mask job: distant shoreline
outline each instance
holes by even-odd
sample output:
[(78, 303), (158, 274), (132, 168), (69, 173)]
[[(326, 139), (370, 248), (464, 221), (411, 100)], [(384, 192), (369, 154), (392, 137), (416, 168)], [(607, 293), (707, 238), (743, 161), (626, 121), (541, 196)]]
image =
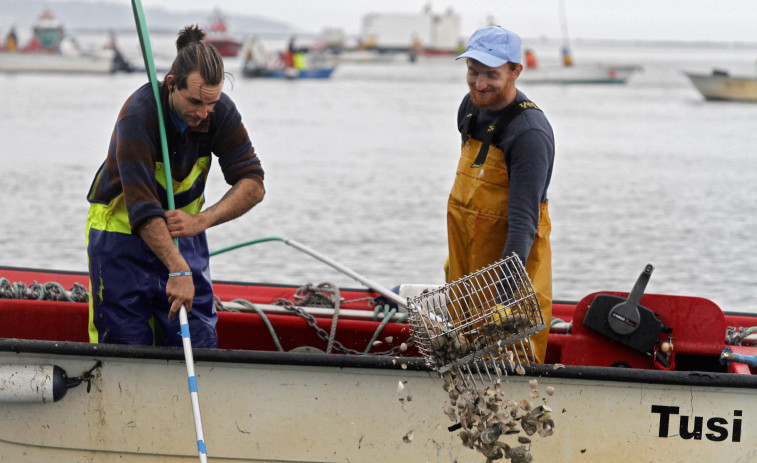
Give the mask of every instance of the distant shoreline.
[[(665, 40), (612, 39), (585, 38), (570, 38), (570, 46), (597, 46), (642, 47), (655, 46), (675, 48), (741, 49), (757, 49), (757, 41), (701, 41)], [(259, 38), (280, 39), (295, 36), (301, 40), (313, 40), (319, 37), (320, 33), (297, 31), (263, 31), (253, 34), (245, 33), (235, 34), (241, 37), (254, 35)], [(74, 34), (106, 34), (112, 32), (119, 34), (136, 34), (134, 29), (75, 28), (70, 30)], [(543, 37), (523, 37), (522, 41), (526, 44), (535, 44), (561, 46), (564, 42), (562, 38)], [(169, 28), (151, 28), (150, 33), (158, 34), (175, 35), (177, 31)], [(348, 40), (355, 40), (359, 38), (358, 34), (352, 35), (348, 34), (344, 37)]]

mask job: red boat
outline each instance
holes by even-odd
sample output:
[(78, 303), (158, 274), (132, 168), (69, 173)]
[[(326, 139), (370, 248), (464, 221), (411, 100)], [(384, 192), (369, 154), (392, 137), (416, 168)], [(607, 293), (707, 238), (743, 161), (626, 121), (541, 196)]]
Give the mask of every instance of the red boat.
[[(720, 365), (720, 355), (725, 347), (737, 353), (757, 355), (757, 335), (740, 336), (739, 332), (757, 325), (755, 314), (723, 312), (713, 301), (696, 297), (644, 294), (639, 305), (650, 309), (655, 316), (654, 327), (664, 326), (670, 332), (654, 338), (648, 353), (643, 352), (630, 336), (612, 335), (611, 329), (604, 333), (588, 326), (587, 316), (596, 298), (608, 297), (616, 304), (629, 294), (611, 291), (590, 294), (577, 302), (556, 301), (553, 306), (553, 318), (545, 363), (581, 366), (620, 367), (651, 370), (707, 371), (726, 373), (751, 374), (751, 368), (739, 363)], [(258, 305), (275, 328), (282, 348), (287, 351), (304, 346), (326, 352), (327, 341), (319, 338), (315, 326), (328, 331), (333, 317), (333, 307), (309, 307), (317, 313), (311, 320), (296, 311), (286, 309), (287, 305), (299, 305), (296, 300), (306, 298), (305, 287), (283, 285), (219, 281), (214, 284), (215, 295), (228, 311), (219, 311), (218, 322), (219, 348), (268, 351), (277, 351), (277, 342), (269, 335), (248, 335), (265, 328), (263, 317), (250, 307)], [(11, 291), (0, 286), (0, 337), (59, 341), (88, 342), (87, 331), (88, 303), (84, 302), (63, 302), (49, 299), (63, 292), (47, 293), (47, 301), (31, 286), (36, 283), (87, 288), (89, 284), (87, 273), (0, 267), (0, 281), (21, 283), (27, 293), (24, 297), (10, 298)], [(411, 344), (408, 325), (394, 322), (402, 313), (394, 302), (373, 289), (340, 289), (341, 299), (339, 320), (340, 342), (347, 349), (363, 352), (398, 349), (403, 342)], [(366, 345), (390, 310), (394, 320), (384, 325), (380, 333), (380, 338), (391, 337), (392, 342), (383, 342), (380, 350)], [(666, 342), (672, 346), (672, 361), (660, 362), (661, 346)], [(416, 357), (419, 353), (412, 347), (405, 352), (396, 351), (393, 355)], [(45, 319), (45, 323), (27, 323), (28, 319)]]
[(226, 57), (236, 57), (242, 46), (242, 42), (234, 37), (228, 34), (227, 29), (226, 20), (217, 9), (215, 13), (211, 20), (210, 29), (206, 37), (205, 41), (215, 46), (221, 56)]
[[(213, 287), (220, 302), (217, 327), (220, 349), (194, 349), (204, 421), (208, 430), (209, 454), (244, 461), (437, 461), (481, 461), (481, 455), (462, 444), (441, 409), (448, 400), (438, 375), (429, 369), (414, 345), (400, 297), (368, 282), (369, 289), (332, 288), (327, 285), (281, 285), (217, 281)], [(553, 436), (524, 444), (538, 461), (718, 461), (725, 462), (748, 461), (755, 450), (749, 437), (757, 433), (757, 406), (752, 398), (757, 385), (753, 364), (757, 356), (757, 318), (750, 314), (726, 313), (708, 299), (643, 293), (642, 274), (631, 292), (603, 291), (590, 294), (578, 302), (555, 302), (545, 364), (510, 373), (500, 387), (513, 397), (532, 384), (531, 397), (550, 405), (556, 429)], [(86, 273), (65, 271), (0, 267), (0, 402), (4, 403), (0, 418), (16, 424), (0, 431), (0, 454), (30, 458), (50, 456), (85, 459), (95, 455), (117, 455), (138, 462), (141, 454), (177, 462), (192, 455), (191, 416), (185, 407), (176, 407), (176, 378), (182, 376), (183, 360), (180, 348), (89, 344), (87, 330)], [(55, 405), (8, 403), (6, 390), (25, 394), (8, 386), (19, 370), (44, 365), (66, 372), (41, 383), (86, 383), (93, 387), (41, 400)], [(557, 390), (553, 396), (539, 395), (533, 384)], [(182, 430), (167, 443), (152, 437)], [(85, 432), (69, 424), (83, 418)], [(399, 294), (418, 289), (399, 286)], [(16, 368), (5, 378), (8, 364)]]

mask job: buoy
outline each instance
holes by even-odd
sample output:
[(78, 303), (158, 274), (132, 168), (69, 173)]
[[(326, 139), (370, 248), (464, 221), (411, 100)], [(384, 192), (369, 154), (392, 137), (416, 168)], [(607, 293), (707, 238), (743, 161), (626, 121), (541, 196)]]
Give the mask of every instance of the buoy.
[(61, 368), (54, 365), (0, 365), (0, 403), (49, 403), (57, 401), (64, 397), (66, 393), (66, 383), (67, 373)]

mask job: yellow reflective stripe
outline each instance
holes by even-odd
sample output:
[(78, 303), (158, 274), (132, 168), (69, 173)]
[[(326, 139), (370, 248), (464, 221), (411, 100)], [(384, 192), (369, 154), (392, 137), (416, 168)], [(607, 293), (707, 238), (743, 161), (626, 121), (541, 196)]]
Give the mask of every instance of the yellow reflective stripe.
[[(92, 284), (90, 280), (89, 287), (89, 304), (88, 331), (89, 343), (99, 343), (99, 337), (97, 328), (94, 325), (94, 310), (93, 303)], [(101, 286), (102, 288), (102, 282), (100, 282)]]
[[(180, 193), (189, 189), (195, 182), (200, 175), (205, 175), (209, 168), (210, 158), (208, 157), (200, 157), (187, 177), (183, 181), (179, 182), (172, 178), (172, 184), (174, 193)], [(161, 162), (157, 162), (155, 168), (156, 179), (161, 186), (166, 189), (164, 164)]]
[(104, 167), (101, 166), (97, 173), (95, 178), (92, 184), (91, 189), (88, 194), (88, 199), (93, 199), (103, 171)]
[[(128, 213), (122, 193), (109, 204), (91, 203), (87, 220), (87, 246), (90, 228), (111, 232), (117, 232), (131, 234), (131, 227), (129, 223)], [(173, 180), (174, 193), (179, 193), (189, 190), (196, 180), (202, 175), (206, 176), (210, 163), (210, 157), (201, 157), (195, 164), (189, 175), (181, 182)], [(204, 204), (204, 193), (198, 198), (180, 209), (191, 214), (199, 214)], [(165, 187), (164, 163), (156, 163), (156, 179), (161, 186)]]
[[(189, 190), (201, 175), (207, 177), (207, 173), (209, 169), (210, 161), (210, 157), (200, 157), (187, 177), (183, 181), (179, 182), (172, 178), (172, 183), (174, 194), (183, 192)], [(204, 203), (204, 194), (180, 209), (190, 214), (198, 214), (201, 210)], [(165, 173), (165, 168), (163, 162), (157, 162), (155, 171), (156, 175), (156, 179), (161, 186), (166, 190)]]
[(87, 234), (87, 246), (88, 244), (89, 230), (92, 228), (105, 231), (131, 234), (131, 228), (128, 219), (128, 214), (122, 193), (109, 204), (91, 203), (86, 226)]
[(190, 214), (195, 215), (201, 212), (202, 208), (204, 204), (204, 194), (198, 198), (180, 209), (181, 210)]

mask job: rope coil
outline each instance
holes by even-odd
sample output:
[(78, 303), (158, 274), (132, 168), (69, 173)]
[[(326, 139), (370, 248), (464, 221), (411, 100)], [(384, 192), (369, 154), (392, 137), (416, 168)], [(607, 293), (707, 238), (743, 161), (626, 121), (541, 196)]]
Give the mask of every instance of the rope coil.
[[(370, 352), (374, 342), (380, 335), (383, 329), (396, 313), (397, 309), (387, 304), (375, 304), (373, 315), (373, 322), (383, 318), (366, 347), (362, 352), (345, 346), (335, 339), (340, 304), (343, 303), (367, 300), (374, 300), (370, 298), (362, 298), (346, 302), (342, 301), (338, 288), (331, 283), (326, 282), (316, 285), (309, 283), (297, 289), (293, 298), (295, 302), (282, 298), (273, 304), (284, 308), (303, 318), (321, 340), (327, 343), (327, 353), (334, 351), (352, 355), (396, 356), (403, 350), (401, 344), (386, 351), (378, 352)], [(306, 311), (305, 307), (318, 307), (335, 308), (330, 333), (318, 326), (317, 319)], [(285, 352), (274, 329), (263, 310), (249, 301), (242, 299), (235, 299), (233, 302), (254, 310), (263, 320), (266, 325), (276, 347), (281, 352)], [(224, 306), (218, 297), (215, 297), (217, 311), (231, 311), (238, 312), (238, 310)], [(404, 313), (396, 322), (401, 323), (408, 317), (409, 313)], [(407, 348), (415, 344), (408, 334)]]
[(56, 282), (48, 282), (44, 284), (40, 284), (36, 280), (29, 286), (22, 282), (17, 282), (11, 283), (7, 278), (0, 278), (0, 299), (18, 299), (41, 300), (56, 301), (79, 302), (88, 302), (89, 293), (83, 285), (75, 282), (71, 289), (67, 291), (62, 285)]

